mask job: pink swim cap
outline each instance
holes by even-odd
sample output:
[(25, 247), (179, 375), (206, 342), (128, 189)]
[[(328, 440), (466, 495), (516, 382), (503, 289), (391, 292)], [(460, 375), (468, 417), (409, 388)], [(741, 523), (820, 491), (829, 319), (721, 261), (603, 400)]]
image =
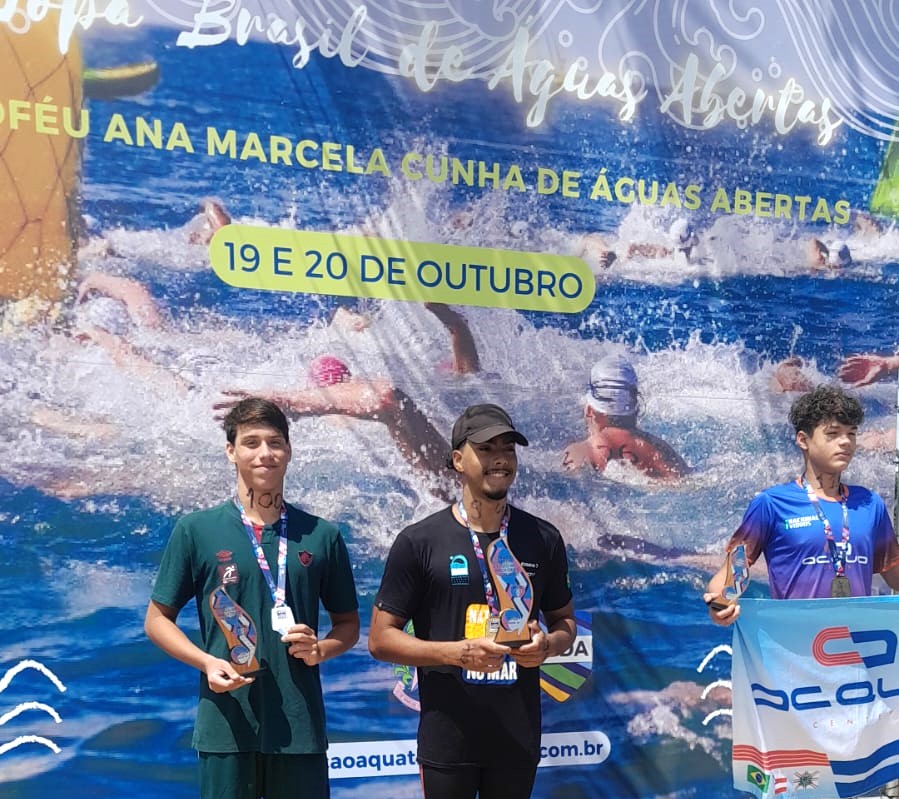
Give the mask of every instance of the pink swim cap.
[(319, 387), (331, 386), (345, 381), (350, 378), (351, 374), (346, 364), (336, 357), (331, 355), (319, 355), (311, 361), (308, 368), (308, 375), (310, 382)]

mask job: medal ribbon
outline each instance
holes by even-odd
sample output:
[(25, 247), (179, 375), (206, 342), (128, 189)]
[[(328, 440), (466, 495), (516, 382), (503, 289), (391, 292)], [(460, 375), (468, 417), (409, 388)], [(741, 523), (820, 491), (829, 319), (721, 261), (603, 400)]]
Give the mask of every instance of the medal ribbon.
[(842, 512), (842, 540), (838, 545), (835, 540), (831, 525), (823, 511), (814, 490), (803, 474), (801, 478), (801, 482), (816, 513), (823, 525), (827, 548), (830, 554), (836, 576), (844, 576), (846, 559), (848, 552), (848, 544), (850, 535), (847, 501), (848, 495), (848, 488), (840, 482), (839, 487)]
[(253, 525), (238, 497), (234, 496), (233, 501), (240, 513), (241, 519), (250, 542), (256, 556), (259, 567), (267, 583), (274, 603), (276, 607), (285, 605), (285, 592), (287, 557), (287, 515), (286, 506), (282, 503), (280, 514), (280, 528), (277, 565), (278, 571), (277, 586), (272, 577), (270, 568), (260, 543), (256, 536)]
[[(463, 504), (461, 500), (456, 504), (459, 515), (469, 531), (474, 550), (483, 580), (486, 600), (492, 616), (499, 616), (499, 610), (492, 583), (490, 579), (484, 554), (477, 534), (471, 527)], [(507, 503), (502, 519), (499, 532), (500, 538), (506, 538), (507, 534), (510, 512)]]

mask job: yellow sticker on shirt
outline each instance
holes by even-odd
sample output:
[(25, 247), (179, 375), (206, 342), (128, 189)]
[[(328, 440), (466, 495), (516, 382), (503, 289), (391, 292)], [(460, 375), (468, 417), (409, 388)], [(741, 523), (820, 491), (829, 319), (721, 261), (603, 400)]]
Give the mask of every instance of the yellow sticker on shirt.
[(472, 604), (467, 607), (466, 612), (464, 635), (465, 639), (473, 639), (485, 637), (487, 633), (487, 623), (490, 616), (490, 608), (485, 604)]

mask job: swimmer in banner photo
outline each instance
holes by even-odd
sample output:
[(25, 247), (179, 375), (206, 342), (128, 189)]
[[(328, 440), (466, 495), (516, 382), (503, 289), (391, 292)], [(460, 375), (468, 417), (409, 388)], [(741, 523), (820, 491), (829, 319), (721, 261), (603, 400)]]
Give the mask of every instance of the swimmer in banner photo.
[[(288, 417), (295, 419), (312, 416), (337, 415), (384, 424), (400, 453), (415, 470), (438, 478), (431, 489), (437, 497), (448, 498), (447, 490), (444, 484), (446, 443), (445, 439), (406, 393), (383, 378), (355, 377), (345, 363), (333, 355), (320, 355), (311, 361), (308, 368), (308, 385), (282, 392), (274, 391), (266, 392), (266, 397), (283, 408)], [(221, 413), (227, 411), (238, 399), (249, 395), (245, 390), (230, 389), (222, 392), (227, 398), (213, 405), (214, 412)]]
[[(891, 589), (899, 590), (899, 547), (888, 512), (881, 497), (868, 489), (844, 482), (844, 472), (848, 469), (856, 449), (857, 432), (865, 414), (858, 399), (833, 386), (821, 385), (797, 398), (788, 413), (803, 460), (799, 474), (792, 481), (763, 490), (751, 502), (727, 547), (729, 553), (741, 544), (745, 549), (747, 567), (751, 567), (764, 554), (772, 599), (871, 596), (873, 575), (879, 573)], [(720, 602), (730, 573), (726, 562), (709, 581), (704, 597), (712, 622), (724, 626), (732, 624), (740, 614), (739, 603)]]
[[(467, 407), (453, 426), (448, 464), (460, 481), (459, 501), (399, 532), (387, 558), (370, 625), (369, 648), (375, 659), (418, 668), (421, 714), (418, 735), (418, 758), (424, 795), (430, 799), (523, 799), (531, 795), (541, 749), (540, 665), (570, 648), (576, 633), (565, 543), (556, 527), (510, 504), (507, 496), (517, 474), (517, 447), (529, 444), (503, 409), (491, 403)], [(520, 620), (530, 634), (528, 643), (497, 644), (510, 603), (529, 610)], [(499, 569), (495, 562), (498, 542), (505, 547)], [(545, 633), (536, 622), (542, 610), (548, 628)], [(415, 635), (404, 631), (411, 619)]]
[[(191, 513), (178, 520), (162, 557), (145, 620), (147, 637), (168, 654), (201, 672), (199, 703), (192, 741), (199, 754), (200, 799), (293, 799), (298, 795), (323, 799), (329, 796), (326, 727), (319, 664), (352, 648), (359, 636), (358, 605), (349, 555), (338, 527), (285, 501), (284, 478), (292, 454), (287, 419), (275, 404), (253, 396), (236, 404), (225, 417), (226, 455), (236, 470), (233, 496), (213, 507)], [(200, 619), (200, 644), (194, 643), (176, 622), (181, 608), (195, 599)], [(320, 604), (331, 622), (326, 636), (319, 629)]]
[(589, 465), (598, 472), (603, 472), (611, 461), (620, 461), (631, 464), (637, 471), (651, 478), (662, 480), (675, 480), (689, 473), (690, 468), (668, 443), (638, 427), (639, 397), (637, 378), (632, 365), (624, 356), (616, 354), (603, 358), (592, 367), (587, 393), (584, 397), (584, 417), (588, 434), (584, 440), (570, 444), (563, 453), (563, 467), (570, 472)]

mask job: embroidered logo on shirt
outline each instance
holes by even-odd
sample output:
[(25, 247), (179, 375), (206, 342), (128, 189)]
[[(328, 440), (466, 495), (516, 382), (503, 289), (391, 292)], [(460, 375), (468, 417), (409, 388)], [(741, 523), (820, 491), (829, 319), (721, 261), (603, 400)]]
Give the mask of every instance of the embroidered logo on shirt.
[(458, 586), (467, 586), (469, 582), (468, 562), (466, 556), (461, 554), (450, 555), (449, 562), (451, 585)]
[(236, 564), (232, 563), (227, 564), (220, 564), (217, 568), (220, 580), (220, 585), (238, 584), (240, 577)]
[(313, 560), (313, 555), (308, 551), (303, 550), (298, 554), (299, 561), (304, 567), (308, 567), (312, 564)]
[(222, 563), (227, 563), (233, 559), (233, 553), (228, 550), (222, 550), (218, 552), (217, 551), (216, 556), (217, 560)]

